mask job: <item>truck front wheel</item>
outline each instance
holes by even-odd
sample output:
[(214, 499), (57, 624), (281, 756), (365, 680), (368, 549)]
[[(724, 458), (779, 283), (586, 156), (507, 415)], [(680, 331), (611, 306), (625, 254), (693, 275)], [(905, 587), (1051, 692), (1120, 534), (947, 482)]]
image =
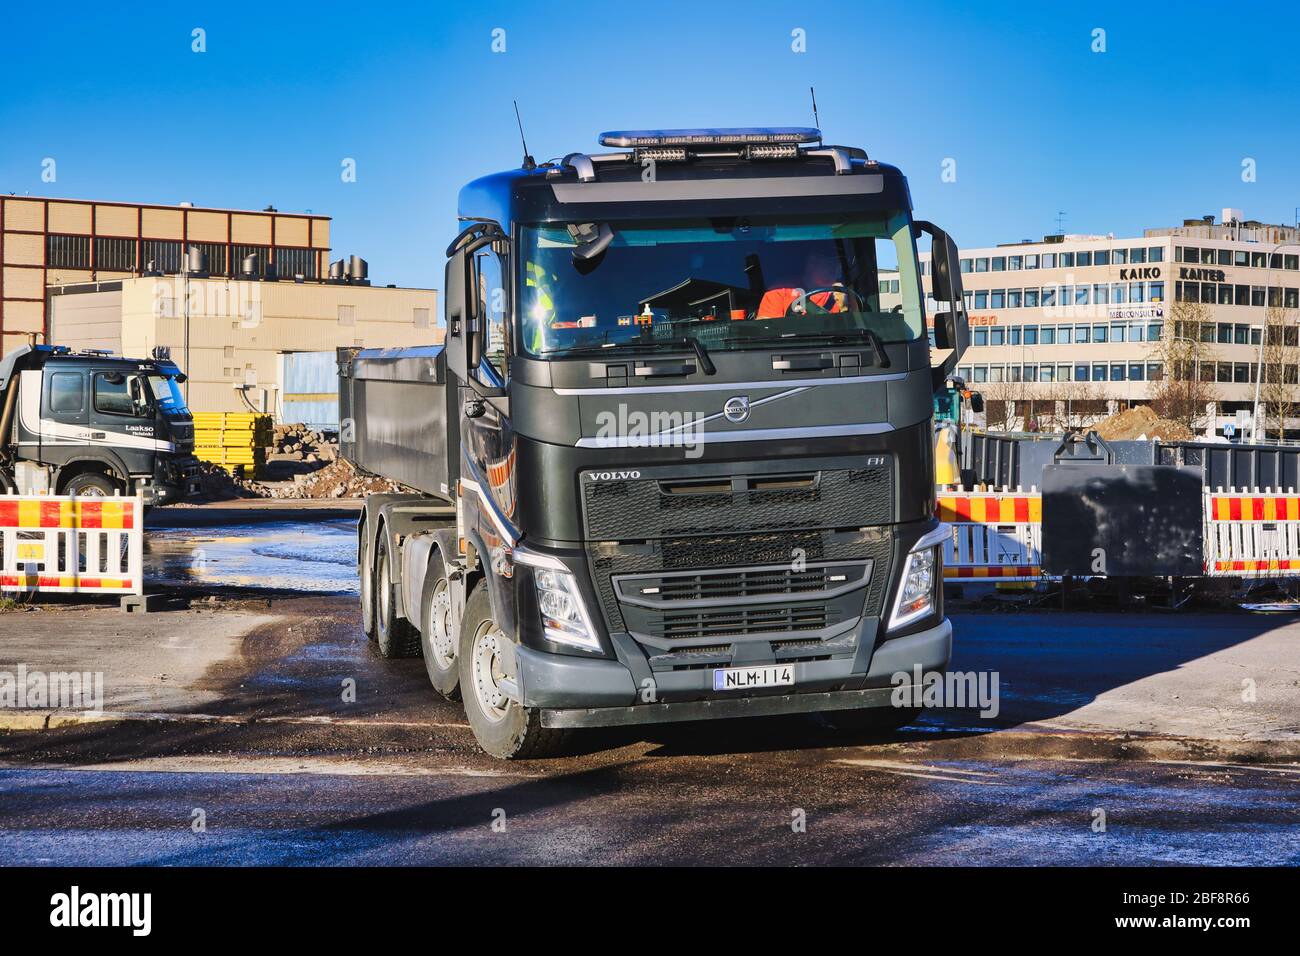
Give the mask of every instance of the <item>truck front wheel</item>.
[(436, 553), (430, 564), (429, 574), (437, 577), (425, 607), (421, 630), (421, 643), (427, 672), (434, 689), (451, 701), (460, 699), (456, 638), (449, 580), (442, 574), (442, 562)]
[(391, 571), (391, 559), (387, 533), (381, 533), (377, 546), (373, 588), (376, 639), (381, 656), (389, 659), (415, 656), (420, 651), (420, 635), (410, 623), (397, 615), (397, 590)]
[(492, 617), (486, 586), (480, 582), (469, 596), (461, 624), (458, 657), (461, 690), (466, 715), (479, 745), (492, 756), (504, 759), (546, 758), (562, 751), (566, 736), (565, 730), (542, 727), (539, 710), (525, 707), (512, 694), (517, 695), (517, 681), (512, 688), (505, 665), (513, 652), (512, 643)]
[(74, 476), (65, 487), (65, 494), (72, 496), (97, 497), (112, 497), (117, 491), (117, 487), (113, 480), (106, 475), (95, 472), (87, 472)]

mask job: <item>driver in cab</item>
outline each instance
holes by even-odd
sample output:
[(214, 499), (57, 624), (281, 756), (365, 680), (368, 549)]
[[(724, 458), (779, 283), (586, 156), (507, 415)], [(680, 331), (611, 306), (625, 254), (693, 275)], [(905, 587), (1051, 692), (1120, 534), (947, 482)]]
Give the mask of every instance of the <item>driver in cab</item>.
[(836, 313), (847, 311), (847, 299), (844, 293), (834, 290), (844, 288), (840, 276), (840, 265), (836, 257), (813, 253), (805, 262), (803, 287), (779, 286), (769, 288), (762, 297), (756, 315), (757, 319), (781, 318), (788, 315), (807, 314), (810, 303), (814, 312)]

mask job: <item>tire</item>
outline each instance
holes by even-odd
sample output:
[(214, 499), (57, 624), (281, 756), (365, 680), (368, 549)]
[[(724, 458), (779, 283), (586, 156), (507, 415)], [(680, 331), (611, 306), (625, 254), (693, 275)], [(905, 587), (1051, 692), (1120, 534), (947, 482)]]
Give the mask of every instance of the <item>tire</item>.
[(397, 587), (392, 579), (390, 550), (387, 534), (381, 534), (377, 546), (373, 585), (374, 591), (375, 639), (381, 656), (386, 659), (406, 658), (416, 656), (420, 650), (420, 635), (410, 622), (397, 616)]
[(479, 583), (469, 597), (461, 624), (458, 651), (461, 690), (465, 713), (480, 747), (491, 756), (503, 759), (526, 759), (553, 756), (562, 752), (568, 737), (566, 730), (542, 727), (539, 711), (502, 696), (494, 684), (492, 675), (497, 672), (498, 654), (492, 651), (492, 644), (509, 640), (492, 619), (486, 584)]
[(851, 732), (868, 732), (882, 734), (898, 730), (914, 721), (921, 712), (921, 708), (874, 707), (861, 709), (832, 711), (824, 714), (825, 720), (836, 730)]
[(362, 620), (362, 631), (369, 640), (375, 641), (375, 619), (373, 595), (374, 585), (374, 569), (370, 556), (368, 529), (363, 519), (359, 532), (358, 571), (360, 596), (359, 601)]
[(119, 491), (115, 482), (105, 474), (93, 472), (87, 472), (75, 476), (65, 485), (64, 493), (71, 496), (104, 497), (112, 497)]
[(459, 700), (461, 696), (459, 685), (460, 676), (457, 655), (457, 636), (451, 603), (451, 589), (440, 554), (436, 550), (431, 557), (428, 573), (433, 582), (421, 612), (421, 646), (427, 672), (433, 688), (449, 700)]

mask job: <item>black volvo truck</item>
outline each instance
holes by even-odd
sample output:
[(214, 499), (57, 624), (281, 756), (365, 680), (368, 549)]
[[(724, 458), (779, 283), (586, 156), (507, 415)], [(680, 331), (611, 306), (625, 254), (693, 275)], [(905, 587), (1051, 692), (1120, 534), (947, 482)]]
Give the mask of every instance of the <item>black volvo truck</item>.
[(0, 493), (38, 494), (47, 493), (92, 496), (141, 493), (146, 504), (159, 505), (178, 501), (198, 490), (199, 464), (194, 455), (194, 423), (179, 385), (186, 379), (174, 363), (165, 358), (131, 359), (100, 351), (74, 351), (60, 346), (26, 345), (0, 358)]
[[(933, 399), (968, 343), (955, 244), (939, 227), (913, 218), (907, 179), (857, 148), (826, 145), (815, 128), (616, 131), (599, 137), (608, 149), (476, 179), (459, 194), (460, 232), (447, 251), (444, 345), (339, 353), (343, 454), (362, 469), (403, 482), (414, 494), (370, 496), (360, 521), (358, 550), (363, 626), (385, 656), (423, 655), (431, 682), (446, 697), (459, 698), (481, 747), (499, 758), (552, 753), (571, 728), (823, 711), (833, 723), (882, 727), (907, 723), (916, 711), (891, 706), (896, 675), (943, 670), (950, 659), (951, 627), (943, 615), (940, 564), (945, 528), (934, 519)], [(916, 240), (930, 236), (935, 313), (927, 319)]]

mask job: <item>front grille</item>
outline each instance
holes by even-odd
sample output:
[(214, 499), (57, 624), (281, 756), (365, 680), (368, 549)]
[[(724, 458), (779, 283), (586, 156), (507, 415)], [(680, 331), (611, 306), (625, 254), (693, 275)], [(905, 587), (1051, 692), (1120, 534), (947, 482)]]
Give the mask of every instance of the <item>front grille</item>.
[(840, 592), (864, 584), (870, 575), (870, 562), (809, 566), (804, 562), (789, 562), (784, 565), (689, 572), (672, 572), (656, 575), (616, 578), (617, 597), (622, 601), (650, 607), (678, 604), (760, 603), (813, 598), (831, 592)]
[[(793, 633), (833, 626), (853, 618), (879, 616), (891, 565), (892, 533), (887, 527), (847, 532), (824, 531), (680, 538), (634, 544), (590, 543), (586, 549), (602, 615), (610, 629), (644, 636), (663, 647), (684, 640), (705, 638), (712, 644), (749, 635)], [(672, 581), (668, 594), (642, 595), (638, 586), (661, 586)], [(845, 582), (831, 582), (830, 577), (845, 574)], [(790, 565), (798, 559), (803, 570), (795, 571)], [(837, 588), (843, 586), (849, 590), (835, 597)], [(620, 600), (620, 594), (638, 602)]]
[(637, 540), (732, 533), (739, 529), (755, 532), (806, 529), (866, 527), (894, 521), (893, 460), (886, 458), (883, 463), (856, 468), (826, 469), (790, 475), (729, 474), (723, 477), (678, 479), (659, 474), (619, 480), (596, 480), (591, 472), (581, 475), (586, 538), (596, 540)]
[(828, 622), (826, 605), (812, 605), (776, 607), (771, 606), (689, 612), (677, 612), (666, 614), (657, 622), (657, 635), (671, 641), (748, 636), (824, 629)]

